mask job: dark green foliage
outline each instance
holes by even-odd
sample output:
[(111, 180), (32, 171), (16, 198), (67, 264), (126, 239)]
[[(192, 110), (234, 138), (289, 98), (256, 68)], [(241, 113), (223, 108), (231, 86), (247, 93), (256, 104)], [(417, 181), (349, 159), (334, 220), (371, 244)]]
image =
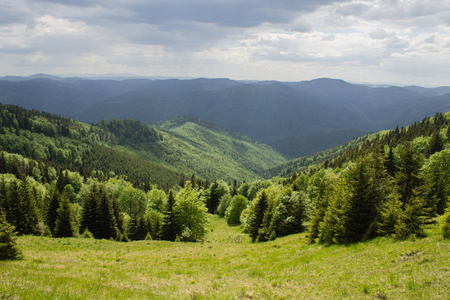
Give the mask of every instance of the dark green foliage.
[(400, 160), (397, 173), (396, 171), (396, 188), (397, 192), (400, 196), (400, 201), (405, 204), (405, 203), (409, 203), (413, 194), (413, 190), (419, 187), (422, 183), (422, 178), (420, 178), (419, 173), (423, 163), (423, 155), (415, 151), (412, 147), (407, 145), (401, 149), (400, 154)]
[(58, 210), (60, 206), (60, 194), (57, 188), (55, 187), (54, 187), (51, 192), (49, 202), (46, 213), (46, 223), (51, 232), (54, 234), (55, 230), (56, 221), (58, 217)]
[(94, 182), (91, 186), (89, 191), (83, 200), (82, 205), (83, 209), (82, 211), (82, 215), (80, 227), (80, 232), (87, 230), (92, 233), (93, 236), (97, 238), (100, 235), (99, 230), (98, 217), (100, 213), (99, 206), (99, 201), (98, 203), (100, 190), (98, 183)]
[(171, 241), (175, 241), (176, 237), (179, 232), (179, 225), (178, 227), (176, 212), (174, 211), (175, 203), (175, 198), (172, 190), (169, 190), (166, 206), (164, 210), (164, 217), (163, 221), (161, 239)]
[(131, 119), (119, 120), (111, 118), (109, 122), (103, 121), (99, 122), (97, 125), (103, 128), (108, 130), (114, 134), (118, 140), (118, 144), (132, 144), (149, 143), (156, 142), (162, 139), (162, 137), (157, 131), (146, 124), (136, 120)]
[(61, 201), (59, 207), (57, 211), (57, 218), (54, 230), (54, 237), (73, 237), (74, 232), (72, 212), (70, 203), (66, 195), (62, 194)]
[(118, 233), (118, 230), (115, 217), (110, 199), (107, 196), (105, 189), (103, 185), (100, 186), (98, 203), (99, 209), (99, 213), (97, 217), (98, 227), (98, 237), (95, 238), (100, 238), (107, 239), (111, 238), (116, 239), (120, 233)]
[(208, 210), (208, 212), (212, 214), (215, 213), (219, 204), (219, 201), (221, 196), (219, 193), (221, 192), (217, 189), (219, 188), (219, 184), (215, 180), (211, 185), (209, 189), (210, 189), (210, 196), (207, 200), (206, 198), (206, 206)]
[(265, 240), (265, 235), (263, 231), (262, 233), (263, 227), (263, 223), (267, 208), (268, 208), (268, 200), (267, 195), (265, 190), (262, 190), (252, 202), (252, 214), (249, 220), (248, 225), (250, 237), (252, 238), (252, 242), (262, 241)]
[(396, 168), (394, 155), (392, 146), (391, 148), (390, 146), (389, 151), (387, 157), (385, 161), (385, 165), (386, 171), (390, 176), (395, 176), (395, 174)]
[(37, 228), (36, 227), (38, 223), (39, 219), (39, 213), (35, 197), (30, 183), (28, 177), (24, 176), (20, 181), (19, 188), (19, 200), (18, 211), (20, 215), (16, 216), (17, 220), (17, 229), (20, 234), (32, 234), (36, 233)]
[[(443, 150), (444, 143), (439, 131), (440, 130), (436, 131), (435, 131), (432, 136), (425, 154), (428, 157), (435, 153)], [(437, 122), (437, 120), (434, 121)]]
[(0, 260), (16, 260), (22, 258), (22, 253), (18, 247), (15, 237), (15, 227), (8, 223), (6, 219), (6, 216), (3, 211), (0, 210)]
[(268, 239), (272, 239), (275, 237), (280, 237), (296, 233), (301, 233), (304, 229), (303, 223), (306, 219), (306, 208), (305, 199), (306, 195), (303, 193), (295, 192), (290, 195), (281, 196), (279, 202), (274, 211), (271, 217), (270, 226), (268, 230)]

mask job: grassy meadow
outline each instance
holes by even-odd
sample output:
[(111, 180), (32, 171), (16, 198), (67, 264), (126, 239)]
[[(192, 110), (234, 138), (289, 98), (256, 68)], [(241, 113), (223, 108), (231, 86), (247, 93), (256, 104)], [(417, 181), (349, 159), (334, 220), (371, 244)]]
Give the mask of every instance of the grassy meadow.
[(378, 238), (373, 241), (346, 246), (306, 245), (304, 234), (288, 236), (272, 242), (252, 244), (246, 235), (240, 233), (239, 227), (228, 227), (224, 219), (211, 215), (211, 231), (204, 243), (176, 243), (160, 241), (143, 241), (124, 243), (102, 240), (71, 238), (58, 239), (32, 236), (19, 237), (18, 241), (25, 258), (20, 261), (0, 261), (0, 299), (226, 299), (446, 299), (450, 299), (450, 241), (443, 240), (437, 224), (427, 225), (428, 238), (396, 242), (388, 238)]

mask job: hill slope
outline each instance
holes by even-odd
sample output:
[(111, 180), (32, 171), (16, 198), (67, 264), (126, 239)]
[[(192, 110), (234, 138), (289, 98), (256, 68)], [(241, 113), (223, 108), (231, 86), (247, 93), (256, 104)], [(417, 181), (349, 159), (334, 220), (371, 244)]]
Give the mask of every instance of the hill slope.
[(3, 262), (0, 271), (0, 277), (7, 278), (0, 287), (0, 298), (39, 298), (89, 298), (96, 294), (105, 298), (204, 299), (264, 299), (268, 298), (305, 299), (445, 299), (449, 297), (450, 271), (448, 266), (450, 241), (442, 239), (436, 224), (427, 226), (428, 238), (413, 241), (393, 242), (392, 238), (379, 238), (369, 242), (342, 246), (306, 245), (304, 234), (288, 236), (268, 243), (249, 244), (246, 239), (237, 233), (236, 227), (227, 227), (224, 220), (213, 216), (211, 222), (212, 230), (205, 243), (175, 243), (160, 241), (144, 241), (125, 243), (102, 240), (69, 238), (61, 239), (27, 236), (19, 237), (18, 242), (25, 255), (25, 260), (13, 262)]
[(173, 169), (188, 175), (194, 174), (201, 178), (211, 180), (217, 179), (245, 181), (251, 181), (263, 178), (259, 175), (267, 169), (286, 161), (283, 156), (266, 145), (253, 142), (247, 137), (225, 129), (215, 124), (193, 117), (180, 117), (157, 124), (162, 137), (159, 142), (144, 144), (137, 144), (132, 147), (142, 157)]
[(16, 106), (0, 105), (1, 123), (0, 146), (2, 150), (23, 155), (39, 161), (47, 162), (88, 175), (95, 170), (102, 170), (106, 175), (112, 172), (118, 175), (127, 175), (134, 184), (153, 183), (166, 187), (176, 185), (183, 174), (190, 176), (194, 174), (197, 178), (208, 180), (220, 179), (227, 180), (250, 181), (262, 179), (262, 172), (286, 161), (283, 156), (268, 146), (254, 142), (247, 137), (214, 124), (192, 117), (182, 117), (159, 124), (159, 130), (141, 122), (133, 120), (116, 120), (104, 121), (91, 125), (49, 114), (26, 110)]
[(292, 158), (311, 154), (346, 142), (358, 135), (407, 125), (437, 112), (447, 112), (450, 108), (450, 87), (433, 88), (359, 85), (339, 80), (323, 78), (309, 81), (295, 82), (245, 82), (226, 79), (160, 80), (139, 79), (119, 80), (89, 80), (78, 78), (62, 78), (40, 75), (27, 78), (15, 78), (7, 77), (0, 80), (0, 102), (17, 104), (27, 108), (37, 109), (72, 117), (88, 123), (97, 122), (103, 119), (135, 119), (151, 124), (183, 115), (191, 115), (212, 122), (270, 145), (275, 149)]

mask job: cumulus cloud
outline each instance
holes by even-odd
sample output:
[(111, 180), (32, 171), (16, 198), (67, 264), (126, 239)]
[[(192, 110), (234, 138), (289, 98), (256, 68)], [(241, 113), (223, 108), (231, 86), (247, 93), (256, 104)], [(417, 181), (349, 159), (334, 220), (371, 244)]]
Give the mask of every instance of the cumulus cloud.
[[(320, 0), (316, 1), (280, 0), (151, 0), (16, 0), (0, 2), (0, 53), (3, 75), (25, 75), (37, 72), (82, 73), (128, 72), (144, 75), (226, 77), (241, 79), (261, 79), (300, 80), (332, 75), (349, 80), (370, 80), (393, 78), (410, 82), (414, 78), (423, 82), (423, 74), (439, 74), (440, 81), (449, 77), (448, 46), (450, 42), (450, 3), (445, 0)], [(423, 72), (402, 74), (406, 67), (396, 69), (395, 65), (404, 66), (414, 63), (419, 57)]]

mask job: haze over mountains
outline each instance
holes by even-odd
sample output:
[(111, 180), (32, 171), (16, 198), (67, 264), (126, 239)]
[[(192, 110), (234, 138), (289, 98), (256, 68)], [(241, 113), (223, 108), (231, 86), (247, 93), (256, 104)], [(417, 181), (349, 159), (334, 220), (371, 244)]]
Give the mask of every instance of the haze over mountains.
[(309, 154), (341, 144), (366, 133), (408, 125), (438, 112), (450, 111), (450, 87), (428, 88), (413, 86), (407, 87), (387, 86), (377, 87), (365, 85), (353, 84), (340, 80), (323, 78), (309, 81), (295, 82), (258, 81), (254, 82), (235, 81), (227, 79), (157, 80), (143, 79), (103, 80), (99, 79), (63, 78), (47, 75), (38, 75), (30, 77), (0, 77), (0, 102), (67, 116), (89, 123), (112, 119), (135, 119), (151, 124), (181, 116), (194, 116), (248, 136), (255, 140), (269, 145), (288, 157), (297, 157)]

